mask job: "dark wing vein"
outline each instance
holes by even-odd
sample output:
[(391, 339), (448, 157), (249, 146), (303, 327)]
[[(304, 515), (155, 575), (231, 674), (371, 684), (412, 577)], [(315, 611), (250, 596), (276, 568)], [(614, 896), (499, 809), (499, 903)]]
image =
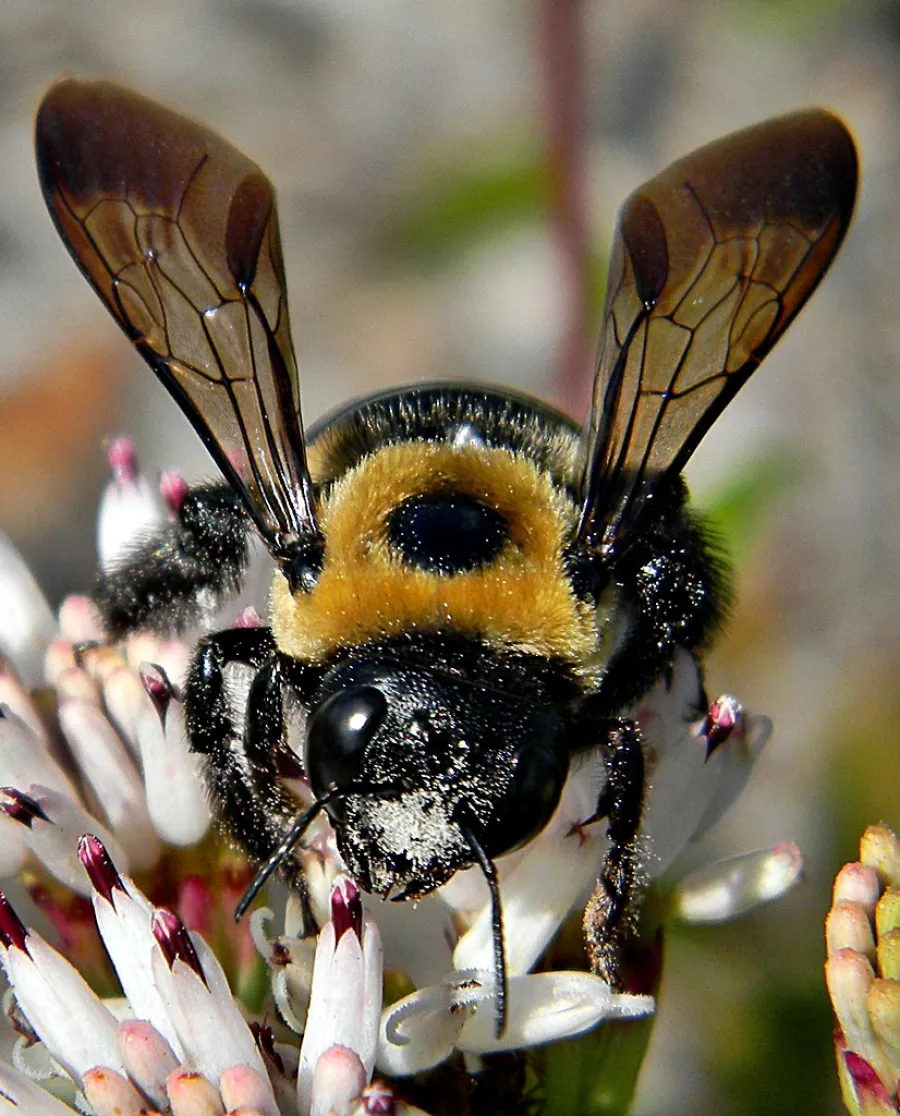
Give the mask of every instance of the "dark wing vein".
[(583, 505), (578, 537), (586, 545), (621, 551), (638, 527), (659, 482), (682, 469), (712, 423), (792, 321), (829, 266), (848, 226), (856, 193), (857, 161), (852, 140), (843, 124), (825, 111), (811, 110), (764, 123), (704, 147), (676, 163), (633, 194), (622, 208), (614, 241), (603, 331), (583, 475)]
[(36, 128), (38, 166), (47, 206), (73, 257), (119, 323), (194, 425), (219, 467), (234, 486), (265, 539), (273, 548), (317, 533), (299, 411), (299, 388), (286, 311), (286, 294), (273, 189), (258, 167), (214, 133), (136, 94), (107, 83), (67, 81), (52, 87), (40, 108)]

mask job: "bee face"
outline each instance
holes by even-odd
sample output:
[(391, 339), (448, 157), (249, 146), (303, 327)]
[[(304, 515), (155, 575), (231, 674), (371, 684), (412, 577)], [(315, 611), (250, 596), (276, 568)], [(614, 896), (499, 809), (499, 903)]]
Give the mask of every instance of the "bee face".
[[(344, 861), (367, 890), (383, 894), (396, 889), (401, 897), (418, 896), (445, 882), (459, 867), (472, 861), (472, 850), (463, 832), (473, 830), (490, 856), (506, 852), (543, 828), (555, 808), (568, 766), (568, 746), (563, 719), (549, 708), (450, 673), (422, 666), (421, 648), (411, 663), (401, 661), (402, 648), (384, 647), (379, 655), (355, 655), (327, 675), (307, 728), (304, 763), (316, 796), (338, 795), (328, 807)], [(471, 649), (460, 643), (457, 653), (463, 660)]]
[[(589, 751), (602, 758), (608, 776), (590, 820), (608, 819), (609, 848), (585, 925), (592, 968), (615, 985), (639, 869), (645, 755), (632, 712), (642, 696), (671, 671), (677, 654), (701, 655), (727, 609), (727, 570), (689, 504), (681, 471), (701, 439), (803, 306), (832, 261), (850, 221), (857, 183), (856, 149), (842, 122), (818, 109), (760, 124), (689, 154), (634, 192), (621, 208), (613, 248), (592, 409), (585, 430), (535, 400), (470, 385), (416, 387), (358, 401), (304, 436), (273, 189), (257, 166), (211, 131), (135, 94), (105, 83), (65, 81), (49, 90), (37, 116), (36, 141), (40, 180), (53, 221), (85, 276), (196, 428), (227, 482), (190, 493), (174, 525), (101, 580), (95, 596), (112, 634), (186, 626), (206, 601), (225, 601), (241, 582), (250, 530), (262, 539), (275, 564), (268, 628), (219, 632), (200, 641), (184, 697), (192, 748), (205, 756), (209, 790), (227, 827), (263, 866), (243, 905), (278, 867), (303, 889), (290, 855), (317, 814), (329, 815), (345, 865), (366, 889), (403, 898), (432, 891), (469, 863), (479, 865), (491, 890), (500, 1029), (505, 1015), (502, 907), (493, 858), (537, 834), (553, 813), (574, 754)], [(245, 714), (235, 715), (225, 677), (235, 661), (252, 669)], [(303, 813), (284, 787), (299, 759), (313, 802)], [(299, 757), (286, 745), (288, 711), (298, 708), (305, 728)]]

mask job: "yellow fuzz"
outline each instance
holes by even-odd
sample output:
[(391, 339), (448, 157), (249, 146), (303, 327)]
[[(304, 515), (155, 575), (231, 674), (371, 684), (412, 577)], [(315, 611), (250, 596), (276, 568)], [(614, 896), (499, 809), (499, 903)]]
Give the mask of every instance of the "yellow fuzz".
[[(482, 638), (491, 645), (563, 658), (577, 664), (596, 649), (598, 636), (595, 610), (574, 597), (563, 566), (562, 549), (575, 527), (576, 508), (530, 460), (504, 449), (414, 442), (385, 447), (366, 458), (335, 483), (318, 510), (325, 542), (325, 565), (313, 591), (291, 594), (286, 578), (276, 573), (271, 595), (271, 628), (280, 651), (308, 662), (321, 662), (337, 649), (414, 631), (448, 630)], [(387, 541), (387, 520), (394, 507), (411, 496), (445, 491), (464, 492), (501, 512), (508, 520), (510, 536), (496, 560), (486, 567), (447, 576), (408, 567)]]

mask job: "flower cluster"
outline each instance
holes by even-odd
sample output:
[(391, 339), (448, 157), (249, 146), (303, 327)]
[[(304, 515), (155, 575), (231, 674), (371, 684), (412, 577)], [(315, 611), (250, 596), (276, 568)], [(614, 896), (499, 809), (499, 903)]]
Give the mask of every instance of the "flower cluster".
[[(428, 1099), (429, 1074), (453, 1066), (459, 1080), (482, 1082), (509, 1052), (522, 1051), (651, 1013), (658, 969), (657, 927), (635, 922), (635, 936), (649, 943), (642, 972), (629, 973), (629, 992), (617, 992), (585, 969), (583, 954), (564, 945), (602, 865), (608, 843), (603, 822), (588, 825), (606, 777), (602, 757), (588, 754), (573, 769), (555, 817), (537, 840), (498, 861), (509, 978), (507, 1027), (498, 1038), (490, 902), (482, 873), (469, 869), (418, 905), (371, 903), (344, 873), (331, 830), (324, 824), (298, 853), (321, 932), (304, 939), (298, 900), (290, 896), (281, 916), (260, 910), (238, 928), (230, 916), (252, 873), (220, 840), (210, 818), (196, 757), (189, 750), (179, 689), (191, 654), (185, 643), (140, 634), (119, 645), (106, 642), (87, 598), (69, 598), (55, 618), (21, 559), (5, 542), (0, 547), (0, 638), (5, 656), (0, 681), (0, 877), (20, 877), (59, 949), (26, 925), (5, 898), (0, 903), (0, 961), (14, 993), (7, 1012), (18, 1034), (10, 1065), (0, 1065), (0, 1111), (55, 1116), (75, 1108), (101, 1116), (146, 1112), (275, 1114), (413, 1112)], [(721, 697), (698, 719), (703, 692), (698, 664), (686, 651), (635, 712), (645, 743), (649, 782), (642, 835), (645, 887), (667, 874), (686, 845), (711, 827), (738, 796), (770, 732), (766, 718), (748, 716), (733, 698)], [(794, 846), (781, 846), (708, 867), (661, 890), (655, 917), (721, 922), (786, 891), (798, 878), (801, 860)], [(135, 537), (177, 510), (187, 488), (178, 476), (163, 476), (159, 496), (138, 472), (130, 445), (120, 440), (109, 451), (114, 474), (100, 510), (100, 564), (107, 567)], [(237, 622), (259, 624), (257, 613), (245, 608)], [(111, 960), (122, 994), (112, 984), (104, 956)]]
[(844, 1102), (852, 1116), (896, 1116), (900, 1111), (900, 840), (885, 825), (869, 826), (860, 842), (860, 861), (843, 866), (835, 880), (831, 907), (826, 922), (826, 980), (837, 1022), (835, 1041), (838, 1070)]

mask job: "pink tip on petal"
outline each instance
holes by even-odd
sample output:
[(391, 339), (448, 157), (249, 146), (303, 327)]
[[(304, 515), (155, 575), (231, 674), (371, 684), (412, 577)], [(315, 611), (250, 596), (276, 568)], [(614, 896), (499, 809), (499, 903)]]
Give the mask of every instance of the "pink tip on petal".
[(161, 497), (169, 510), (177, 517), (180, 513), (189, 491), (189, 487), (186, 481), (176, 470), (166, 470), (160, 475), (159, 489)]
[(325, 1113), (347, 1111), (351, 1102), (359, 1096), (367, 1081), (366, 1071), (360, 1058), (353, 1050), (341, 1045), (333, 1045), (320, 1056), (313, 1077), (310, 1108), (312, 1112)]
[(247, 606), (239, 612), (235, 622), (235, 628), (258, 628), (263, 626), (263, 621), (256, 609), (252, 606)]
[(146, 1110), (145, 1102), (134, 1086), (124, 1075), (110, 1068), (99, 1066), (84, 1073), (82, 1080), (82, 1087), (86, 1097), (93, 1109), (99, 1114), (138, 1114)]
[(252, 1021), (249, 1026), (255, 1042), (265, 1061), (275, 1067), (280, 1076), (285, 1074), (284, 1062), (275, 1045), (275, 1035), (271, 1027), (256, 1021)]
[(107, 460), (116, 480), (133, 482), (137, 478), (138, 468), (137, 457), (134, 444), (130, 438), (121, 436), (110, 441), (107, 448)]
[(120, 1024), (117, 1031), (117, 1040), (124, 1067), (132, 1081), (160, 1108), (167, 1106), (165, 1091), (165, 1080), (178, 1066), (178, 1060), (167, 1040), (147, 1020), (129, 1019)]
[(352, 931), (357, 938), (361, 940), (362, 934), (362, 904), (359, 889), (349, 877), (340, 874), (334, 882), (331, 895), (331, 915), (335, 933), (335, 943), (339, 942), (344, 933)]
[(165, 908), (158, 908), (154, 913), (152, 921), (152, 930), (170, 969), (174, 967), (176, 960), (180, 960), (187, 965), (206, 983), (204, 974), (193, 944), (185, 926), (174, 912)]
[(711, 754), (726, 741), (741, 721), (743, 716), (743, 708), (740, 702), (734, 697), (726, 694), (721, 696), (712, 704), (700, 729), (700, 734), (707, 737), (707, 757)]
[(28, 931), (26, 927), (21, 921), (4, 894), (0, 891), (0, 943), (7, 949), (14, 947), (27, 952), (27, 943)]
[(374, 1081), (362, 1090), (359, 1099), (358, 1111), (365, 1116), (394, 1116), (397, 1111), (397, 1102), (393, 1088), (385, 1082)]
[(170, 1074), (166, 1081), (166, 1090), (173, 1112), (209, 1113), (209, 1116), (216, 1116), (224, 1110), (218, 1089), (201, 1074), (180, 1066)]
[(99, 839), (92, 834), (83, 834), (78, 843), (78, 857), (87, 872), (93, 887), (102, 897), (111, 903), (114, 890), (124, 891), (124, 885), (105, 847)]
[(869, 1062), (860, 1055), (853, 1051), (845, 1051), (843, 1055), (846, 1067), (852, 1079), (855, 1089), (865, 1097), (884, 1103), (889, 1103), (891, 1098), (877, 1074)]
[(271, 1089), (269, 1084), (251, 1067), (244, 1065), (235, 1065), (223, 1071), (218, 1082), (221, 1096), (228, 1112), (232, 1113), (256, 1111), (263, 1112), (270, 1108)]
[(882, 890), (882, 886), (878, 875), (874, 868), (858, 862), (853, 862), (843, 865), (835, 877), (832, 895), (833, 903), (852, 902), (860, 905), (867, 911), (873, 914)]
[(13, 787), (0, 787), (0, 810), (12, 820), (31, 828), (34, 821), (38, 819), (49, 822), (49, 818), (39, 803), (29, 795)]
[(173, 688), (164, 670), (158, 665), (151, 663), (142, 663), (139, 669), (140, 678), (146, 692), (150, 698), (163, 724), (169, 704), (173, 696)]

